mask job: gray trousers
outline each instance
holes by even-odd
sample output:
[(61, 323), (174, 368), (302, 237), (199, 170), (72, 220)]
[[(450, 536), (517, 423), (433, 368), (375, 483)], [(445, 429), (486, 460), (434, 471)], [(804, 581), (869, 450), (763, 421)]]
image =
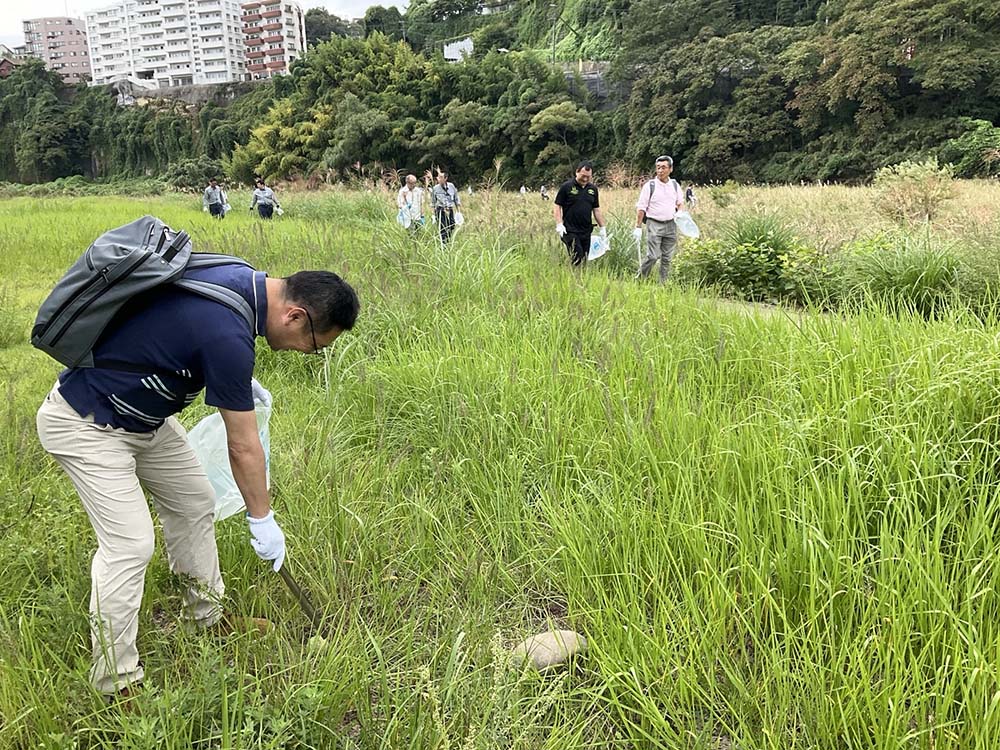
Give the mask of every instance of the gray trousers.
[(677, 247), (677, 234), (674, 220), (662, 222), (647, 218), (646, 227), (646, 253), (640, 264), (639, 273), (639, 278), (647, 278), (658, 259), (660, 263), (660, 282), (664, 283), (669, 274), (671, 261)]

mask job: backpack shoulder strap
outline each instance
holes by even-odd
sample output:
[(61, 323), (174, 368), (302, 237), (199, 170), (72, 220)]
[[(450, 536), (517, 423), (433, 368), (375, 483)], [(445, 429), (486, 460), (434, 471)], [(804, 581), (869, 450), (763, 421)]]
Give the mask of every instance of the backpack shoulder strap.
[(656, 184), (656, 179), (654, 178), (649, 181), (649, 198), (651, 199), (654, 193)]
[(238, 293), (224, 286), (210, 282), (181, 278), (173, 282), (176, 286), (227, 306), (242, 316), (248, 324), (252, 332), (256, 330), (256, 324), (254, 312), (248, 302)]
[(196, 269), (213, 267), (223, 265), (239, 265), (253, 269), (254, 267), (246, 261), (240, 258), (223, 254), (209, 253), (192, 253), (186, 265), (186, 269)]

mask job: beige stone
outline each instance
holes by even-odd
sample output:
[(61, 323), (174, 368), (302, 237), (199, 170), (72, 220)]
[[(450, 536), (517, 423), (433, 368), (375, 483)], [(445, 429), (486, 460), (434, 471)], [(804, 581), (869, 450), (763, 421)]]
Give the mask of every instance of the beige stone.
[(514, 662), (519, 667), (530, 662), (537, 670), (542, 671), (561, 665), (577, 654), (586, 650), (587, 642), (584, 636), (571, 630), (557, 630), (544, 632), (529, 638), (516, 646), (512, 651)]

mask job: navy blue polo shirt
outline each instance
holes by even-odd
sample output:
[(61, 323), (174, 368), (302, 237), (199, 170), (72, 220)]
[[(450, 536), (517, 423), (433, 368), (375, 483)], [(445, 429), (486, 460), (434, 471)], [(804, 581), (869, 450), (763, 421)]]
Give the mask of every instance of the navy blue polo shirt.
[(109, 325), (94, 348), (95, 360), (113, 360), (153, 369), (147, 374), (102, 368), (71, 368), (60, 373), (60, 393), (81, 417), (93, 414), (95, 423), (139, 433), (151, 432), (161, 426), (166, 418), (181, 411), (205, 388), (205, 404), (233, 411), (254, 410), (251, 382), (255, 359), (255, 335), (264, 335), (267, 310), (265, 274), (240, 265), (227, 265), (189, 271), (185, 277), (221, 284), (241, 294), (256, 313), (256, 326), (252, 331), (244, 317), (226, 305), (168, 284), (130, 301)]

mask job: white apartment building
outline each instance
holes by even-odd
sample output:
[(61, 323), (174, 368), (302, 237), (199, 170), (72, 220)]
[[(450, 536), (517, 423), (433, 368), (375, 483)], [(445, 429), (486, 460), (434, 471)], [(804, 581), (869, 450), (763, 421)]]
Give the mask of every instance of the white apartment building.
[(245, 79), (245, 54), (239, 0), (121, 0), (116, 4), (88, 13), (86, 18), (93, 86), (125, 79), (148, 81), (150, 87), (165, 87), (235, 81)]
[(242, 4), (242, 18), (246, 49), (246, 68), (250, 78), (269, 78), (273, 76), (288, 73), (291, 62), (302, 56), (306, 49), (306, 40), (303, 11), (297, 3), (289, 0), (251, 0)]

